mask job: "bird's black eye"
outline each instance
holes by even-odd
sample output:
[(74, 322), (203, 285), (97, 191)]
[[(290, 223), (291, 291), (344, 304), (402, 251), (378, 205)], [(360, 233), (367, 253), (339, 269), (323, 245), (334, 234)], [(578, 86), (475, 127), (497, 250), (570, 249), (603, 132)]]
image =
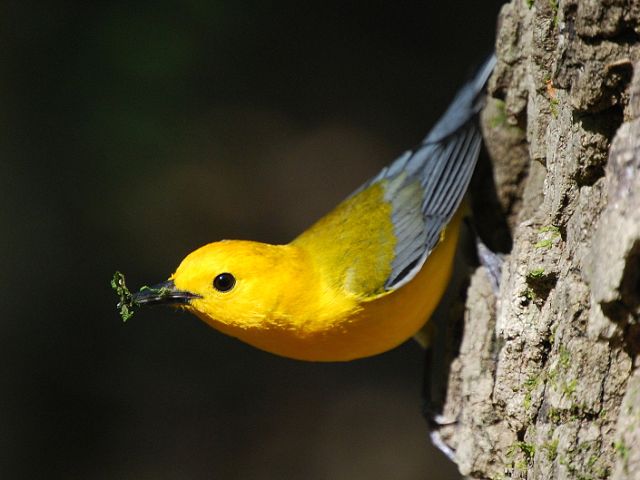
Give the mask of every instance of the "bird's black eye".
[(215, 289), (221, 292), (226, 292), (232, 289), (236, 282), (235, 277), (230, 273), (221, 273), (215, 277), (213, 281), (213, 285)]

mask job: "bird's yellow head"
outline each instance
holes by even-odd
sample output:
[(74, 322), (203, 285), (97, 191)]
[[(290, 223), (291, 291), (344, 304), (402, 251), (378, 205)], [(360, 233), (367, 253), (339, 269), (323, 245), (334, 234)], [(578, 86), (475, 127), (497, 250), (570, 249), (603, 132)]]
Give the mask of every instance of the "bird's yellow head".
[(144, 289), (134, 295), (134, 300), (138, 305), (155, 304), (165, 304), (174, 305), (190, 311), (215, 328), (253, 344), (252, 339), (265, 331), (290, 330), (295, 329), (300, 309), (308, 309), (314, 302), (314, 289), (306, 285), (313, 276), (305, 254), (295, 247), (288, 245), (271, 245), (257, 242), (224, 240), (206, 245), (189, 254), (181, 263), (169, 280), (152, 288)]

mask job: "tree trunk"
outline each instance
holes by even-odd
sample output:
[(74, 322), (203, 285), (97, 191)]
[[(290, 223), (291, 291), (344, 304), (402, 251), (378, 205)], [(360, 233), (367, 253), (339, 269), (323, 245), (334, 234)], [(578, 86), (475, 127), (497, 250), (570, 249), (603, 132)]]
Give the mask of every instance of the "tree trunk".
[[(514, 0), (501, 10), (497, 43), (498, 64), (490, 85), (491, 98), (482, 118), (487, 147), (492, 159), (497, 194), (514, 242), (504, 262), (498, 291), (492, 287), (487, 270), (483, 266), (474, 271), (468, 291), (462, 341), (449, 373), (444, 415), (458, 422), (440, 428), (440, 436), (454, 451), (460, 471), (471, 478), (528, 478), (623, 479), (640, 477), (640, 309), (640, 63), (640, 1), (625, 0)], [(484, 207), (488, 225), (496, 211)]]

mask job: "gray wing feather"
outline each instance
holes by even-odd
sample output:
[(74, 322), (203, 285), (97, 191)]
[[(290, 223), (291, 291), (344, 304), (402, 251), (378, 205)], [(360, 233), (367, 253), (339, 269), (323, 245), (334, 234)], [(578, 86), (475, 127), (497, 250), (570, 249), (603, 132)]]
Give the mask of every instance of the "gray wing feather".
[(482, 140), (476, 117), (482, 105), (484, 87), (495, 65), (496, 57), (492, 55), (482, 66), (474, 77), (462, 87), (445, 113), (416, 150), (405, 152), (376, 176), (360, 188), (358, 192), (374, 183), (385, 180), (385, 199), (392, 205), (394, 232), (397, 240), (391, 274), (384, 285), (386, 290), (398, 288), (413, 278), (440, 239), (441, 232), (451, 219), (461, 202), (470, 181), (479, 153)]

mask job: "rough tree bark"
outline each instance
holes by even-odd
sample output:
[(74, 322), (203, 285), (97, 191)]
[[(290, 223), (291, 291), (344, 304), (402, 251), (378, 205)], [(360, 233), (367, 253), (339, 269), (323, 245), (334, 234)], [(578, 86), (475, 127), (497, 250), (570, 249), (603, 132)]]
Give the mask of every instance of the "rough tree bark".
[(640, 288), (640, 63), (640, 1), (634, 0), (514, 0), (501, 10), (496, 50), (499, 60), (490, 85), (491, 97), (482, 120), (498, 196), (513, 238), (513, 247), (505, 259), (497, 296), (483, 267), (476, 269), (468, 289), (463, 337), (449, 373), (444, 415), (458, 421), (439, 430), (444, 441), (453, 448), (461, 473), (472, 478), (528, 478), (623, 479), (640, 478)]

